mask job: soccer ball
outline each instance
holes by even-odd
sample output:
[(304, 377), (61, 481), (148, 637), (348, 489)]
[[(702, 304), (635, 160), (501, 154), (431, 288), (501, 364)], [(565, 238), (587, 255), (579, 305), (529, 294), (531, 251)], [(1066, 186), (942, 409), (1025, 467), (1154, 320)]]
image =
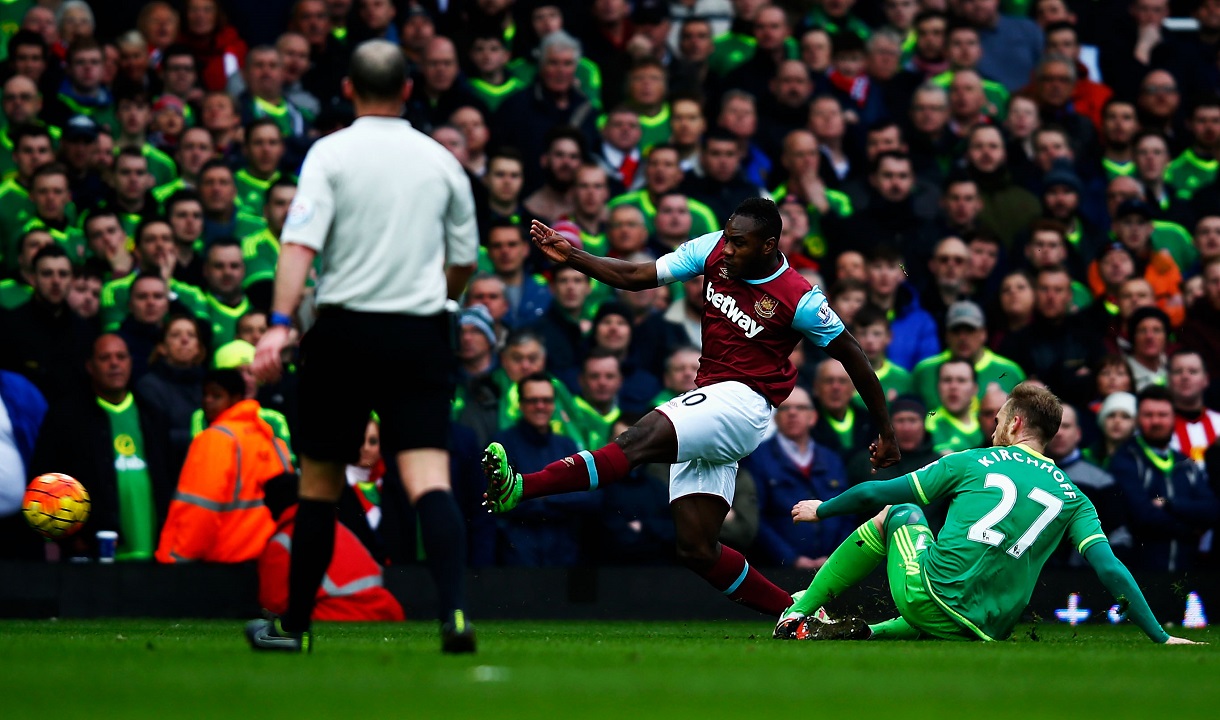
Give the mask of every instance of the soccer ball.
[(80, 529), (88, 518), (91, 506), (89, 494), (81, 483), (70, 476), (60, 473), (47, 473), (34, 478), (28, 486), (23, 499), (23, 512), (29, 525), (37, 532), (48, 538), (61, 538), (71, 535)]

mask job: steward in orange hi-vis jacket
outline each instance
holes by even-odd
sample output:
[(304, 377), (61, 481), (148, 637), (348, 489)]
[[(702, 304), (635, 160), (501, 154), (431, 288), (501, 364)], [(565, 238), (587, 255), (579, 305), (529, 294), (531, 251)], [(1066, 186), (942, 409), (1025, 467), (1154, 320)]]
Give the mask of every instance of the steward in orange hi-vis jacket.
[[(293, 472), (288, 449), (274, 434), (270, 425), (258, 416), (260, 405), (255, 400), (244, 400), (244, 384), (236, 370), (212, 371), (204, 381), (205, 410), (222, 408), (207, 429), (195, 438), (189, 449), (161, 536), (156, 558), (159, 562), (243, 562), (257, 559), (275, 530), (275, 523), (264, 503), (264, 484), (272, 478)], [(232, 394), (216, 376), (232, 373), (242, 385)]]

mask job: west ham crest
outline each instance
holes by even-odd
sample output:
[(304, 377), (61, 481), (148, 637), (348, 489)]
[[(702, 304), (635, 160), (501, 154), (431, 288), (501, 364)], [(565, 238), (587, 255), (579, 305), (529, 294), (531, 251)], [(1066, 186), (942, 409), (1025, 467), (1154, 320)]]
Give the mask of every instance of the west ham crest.
[(754, 307), (757, 315), (764, 319), (772, 319), (779, 301), (765, 294), (760, 300), (756, 301)]

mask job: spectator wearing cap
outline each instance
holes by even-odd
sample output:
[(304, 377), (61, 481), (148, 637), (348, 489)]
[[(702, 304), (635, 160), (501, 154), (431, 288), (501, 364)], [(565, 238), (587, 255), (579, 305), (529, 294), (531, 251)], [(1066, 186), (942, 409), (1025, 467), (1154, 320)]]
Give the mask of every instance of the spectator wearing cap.
[(1095, 465), (1108, 470), (1112, 456), (1132, 437), (1135, 430), (1135, 421), (1137, 406), (1136, 398), (1132, 393), (1119, 391), (1109, 394), (1103, 401), (1097, 414), (1097, 421), (1101, 437), (1091, 446), (1083, 451), (1085, 459)]
[(109, 191), (97, 162), (99, 129), (90, 117), (81, 115), (71, 118), (63, 130), (59, 156), (69, 173), (69, 187), (74, 203), (83, 208), (93, 207), (100, 202)]
[[(642, 326), (645, 336), (656, 325), (635, 326), (632, 310), (625, 303), (610, 301), (601, 305), (593, 321), (588, 340), (589, 346), (586, 357), (606, 353), (617, 359), (621, 385), (616, 394), (618, 406), (631, 413), (645, 413), (652, 409), (651, 401), (661, 389), (660, 381), (645, 366), (637, 334)], [(601, 414), (606, 415), (604, 409)]]
[(926, 405), (933, 406), (937, 403), (939, 369), (949, 360), (964, 360), (974, 368), (978, 388), (977, 397), (981, 398), (993, 383), (1006, 393), (1010, 393), (1016, 385), (1025, 380), (1025, 374), (1021, 367), (1011, 360), (992, 351), (986, 346), (987, 326), (983, 310), (974, 302), (966, 300), (950, 304), (945, 317), (946, 337), (946, 350), (922, 361), (916, 365), (912, 373), (913, 388)]
[(507, 314), (500, 319), (510, 328), (525, 327), (535, 322), (544, 314), (552, 299), (547, 283), (538, 276), (526, 271), (526, 262), (530, 253), (530, 246), (525, 238), (523, 228), (517, 223), (500, 221), (493, 224), (488, 234), (487, 251), (495, 276), (503, 280), (509, 308)]
[(157, 148), (170, 153), (175, 151), (184, 132), (187, 128), (186, 113), (186, 104), (180, 97), (170, 94), (162, 94), (152, 105), (152, 117), (149, 126), (148, 141)]
[(837, 545), (851, 533), (850, 520), (837, 518), (828, 526), (805, 527), (791, 522), (791, 508), (803, 499), (810, 498), (829, 500), (848, 488), (850, 482), (842, 460), (832, 449), (816, 443), (809, 432), (817, 421), (817, 412), (807, 391), (798, 386), (777, 409), (775, 417), (776, 433), (757, 448), (743, 463), (754, 478), (758, 496), (760, 520), (757, 542), (761, 562), (804, 570), (818, 570)]
[(1170, 338), (1170, 324), (1168, 316), (1157, 307), (1143, 307), (1135, 311), (1128, 320), (1127, 325), (1131, 348), (1126, 358), (1134, 379), (1134, 390), (1137, 394), (1150, 385), (1164, 386), (1168, 379), (1168, 354)]
[[(1152, 220), (1151, 247), (1157, 250), (1167, 250), (1170, 254), (1180, 270), (1186, 271), (1194, 266), (1198, 259), (1198, 252), (1194, 245), (1191, 235), (1184, 227), (1173, 222), (1157, 219), (1157, 210), (1148, 204), (1148, 211)], [(1118, 218), (1118, 210), (1123, 203), (1129, 200), (1140, 200), (1144, 198), (1143, 188), (1137, 178), (1120, 176), (1109, 180), (1106, 195), (1107, 210), (1112, 229)], [(1115, 237), (1113, 230), (1110, 237)]]
[(460, 383), (466, 383), (475, 378), (486, 375), (496, 368), (495, 352), (497, 341), (492, 318), (486, 307), (480, 304), (474, 304), (462, 310), (459, 315), (459, 333), (457, 357), (460, 364)]
[(1173, 572), (1193, 570), (1198, 558), (1199, 542), (1204, 533), (1215, 527), (1220, 508), (1202, 469), (1183, 454), (1170, 448), (1174, 425), (1174, 415), (1171, 395), (1166, 388), (1152, 385), (1137, 395), (1136, 424), (1139, 433), (1120, 447), (1111, 459), (1108, 469), (1121, 489), (1133, 536), (1137, 566), (1144, 570)]
[(1070, 161), (1057, 159), (1042, 179), (1042, 190), (1041, 199), (1044, 217), (1060, 223), (1066, 227), (1066, 237), (1073, 252), (1084, 264), (1090, 262), (1097, 251), (1105, 245), (1106, 239), (1104, 231), (1099, 230), (1096, 224), (1087, 217), (1082, 206), (1085, 202), (1083, 184)]
[(857, 454), (848, 464), (849, 476), (853, 484), (871, 480), (883, 480), (902, 476), (937, 460), (941, 455), (933, 450), (931, 438), (926, 430), (927, 407), (917, 395), (900, 395), (890, 403), (890, 414), (895, 426), (896, 439), (903, 456), (896, 465), (874, 472), (867, 454)]
[[(584, 525), (597, 515), (603, 501), (601, 493), (576, 493), (542, 498), (540, 503), (526, 503), (497, 518), (499, 559), (502, 564), (521, 566), (573, 566), (585, 559), (581, 538)], [(547, 374), (535, 373), (522, 378), (516, 385), (521, 410), (520, 421), (493, 436), (513, 455), (515, 466), (537, 472), (558, 457), (575, 454), (579, 449), (574, 441), (556, 431), (552, 419), (557, 400), (556, 390)]]
[[(1169, 317), (1171, 324), (1175, 327), (1181, 324), (1185, 317), (1185, 306), (1181, 290), (1182, 274), (1178, 265), (1168, 250), (1153, 247), (1153, 209), (1142, 199), (1125, 200), (1118, 206), (1113, 231), (1119, 243), (1128, 249), (1135, 263), (1135, 275), (1144, 277), (1153, 287), (1157, 304)], [(1105, 288), (1096, 260), (1089, 266), (1089, 282), (1096, 295)]]

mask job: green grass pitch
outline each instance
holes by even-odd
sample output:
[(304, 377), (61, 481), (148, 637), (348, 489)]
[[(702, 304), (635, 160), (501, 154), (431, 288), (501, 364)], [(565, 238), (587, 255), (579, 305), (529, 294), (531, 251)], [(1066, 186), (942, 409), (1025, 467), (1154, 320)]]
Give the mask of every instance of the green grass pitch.
[(342, 718), (346, 720), (413, 718), (616, 718), (883, 718), (889, 720), (920, 718), (1156, 718), (1160, 720), (1217, 717), (1220, 700), (1220, 632), (1186, 631), (1188, 637), (1213, 642), (1205, 647), (1153, 646), (1134, 626), (1024, 624), (1010, 641), (995, 644), (936, 642), (782, 642), (770, 640), (770, 622), (623, 623), (486, 621), (478, 625), (481, 652), (476, 656), (442, 657), (434, 623), (319, 625), (312, 656), (255, 654), (246, 648), (239, 622), (186, 620), (0, 621), (0, 718)]

